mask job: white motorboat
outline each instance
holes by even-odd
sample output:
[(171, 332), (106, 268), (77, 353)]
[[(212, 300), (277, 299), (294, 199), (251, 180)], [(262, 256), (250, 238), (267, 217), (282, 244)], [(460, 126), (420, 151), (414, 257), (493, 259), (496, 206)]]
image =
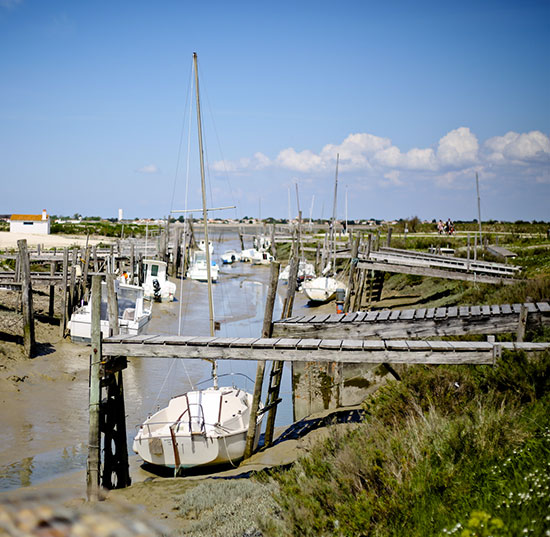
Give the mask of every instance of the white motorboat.
[(327, 302), (335, 298), (337, 289), (346, 289), (346, 285), (334, 278), (326, 276), (322, 276), (310, 280), (304, 281), (301, 287), (301, 289), (310, 301), (322, 303), (323, 302)]
[[(125, 284), (115, 280), (115, 291), (117, 296), (119, 333), (126, 335), (139, 335), (151, 317), (151, 308), (144, 308), (144, 292), (143, 287)], [(91, 318), (92, 306), (91, 301), (79, 307), (74, 311), (69, 322), (70, 337), (73, 342), (91, 342)], [(104, 337), (111, 336), (109, 325), (107, 301), (107, 283), (102, 281), (101, 312), (101, 331)]]
[[(198, 244), (198, 247), (200, 251), (206, 252), (206, 244), (205, 240), (200, 240)], [(213, 253), (213, 249), (214, 249), (212, 241), (210, 241), (208, 242), (209, 246), (209, 252), (211, 256)]]
[(167, 265), (164, 261), (149, 259), (144, 259), (143, 264), (145, 273), (143, 286), (145, 298), (163, 302), (173, 301), (176, 290), (176, 285), (168, 280), (167, 271)]
[[(309, 263), (305, 260), (301, 260), (299, 263), (297, 276), (298, 280), (302, 281), (310, 279), (315, 277), (315, 269), (313, 264)], [(279, 280), (284, 282), (288, 282), (290, 270), (290, 265), (287, 265), (281, 272), (279, 276)]]
[(231, 264), (237, 261), (241, 261), (241, 253), (240, 253), (235, 250), (229, 250), (225, 252), (220, 256), (223, 264)]
[(241, 261), (248, 262), (257, 265), (269, 265), (274, 259), (273, 255), (266, 251), (260, 250), (255, 249), (257, 248), (249, 248), (251, 249), (246, 249), (241, 252)]
[[(252, 400), (252, 395), (240, 389), (229, 387), (221, 387), (189, 392), (172, 399), (167, 407), (154, 414), (140, 426), (133, 443), (133, 450), (148, 463), (175, 468), (186, 468), (237, 462), (242, 459), (246, 443)], [(257, 421), (259, 427), (264, 413), (259, 413)], [(258, 434), (253, 447), (257, 447)]]
[[(193, 252), (191, 263), (187, 273), (187, 278), (206, 282), (208, 279), (206, 252), (202, 250)], [(211, 261), (210, 274), (211, 280), (214, 282), (218, 282), (219, 266), (213, 261)]]

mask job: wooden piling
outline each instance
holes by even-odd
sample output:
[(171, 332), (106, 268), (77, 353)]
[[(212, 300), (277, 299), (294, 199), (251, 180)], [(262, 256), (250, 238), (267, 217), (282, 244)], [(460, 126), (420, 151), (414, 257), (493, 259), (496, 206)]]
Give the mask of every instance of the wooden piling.
[(90, 372), (89, 405), (89, 430), (87, 472), (87, 493), (88, 501), (97, 501), (99, 497), (100, 459), (100, 402), (101, 384), (100, 367), (102, 359), (102, 344), (100, 320), (101, 310), (101, 276), (92, 276), (92, 314), (91, 337)]
[(22, 283), (21, 292), (21, 302), (23, 318), (23, 335), (25, 352), (28, 358), (32, 357), (35, 345), (35, 335), (33, 309), (32, 284), (31, 279), (29, 254), (27, 248), (27, 242), (25, 238), (17, 241), (21, 266)]
[[(49, 287), (49, 302), (48, 315), (51, 320), (54, 317), (55, 303), (55, 286), (52, 282)], [(50, 265), (50, 276), (53, 278), (55, 274), (56, 264), (55, 260)]]
[(355, 294), (356, 280), (356, 275), (358, 258), (359, 242), (360, 239), (358, 235), (354, 240), (352, 245), (351, 254), (350, 271), (348, 285), (348, 291), (346, 295), (343, 307), (343, 311), (347, 313), (350, 311), (351, 301)]
[[(244, 458), (250, 457), (252, 453), (257, 432), (256, 430), (257, 416), (265, 371), (265, 361), (258, 361), (253, 398), (249, 421)], [(271, 266), (269, 290), (266, 302), (262, 331), (262, 338), (267, 338), (271, 337), (272, 329), (273, 313), (277, 290), (279, 272), (280, 270), (280, 263), (273, 261)]]
[(112, 273), (106, 275), (107, 294), (108, 308), (109, 328), (110, 336), (119, 335), (118, 309), (118, 301), (117, 296), (115, 290), (115, 283), (116, 275)]
[(522, 303), (520, 310), (519, 320), (516, 334), (516, 338), (517, 342), (523, 342), (524, 340), (528, 314), (528, 309), (526, 305)]
[(67, 318), (68, 308), (67, 301), (68, 293), (67, 295), (68, 273), (68, 248), (64, 248), (63, 258), (63, 262), (62, 289), (62, 306), (60, 328), (60, 335), (63, 339), (65, 336), (65, 332), (67, 324)]

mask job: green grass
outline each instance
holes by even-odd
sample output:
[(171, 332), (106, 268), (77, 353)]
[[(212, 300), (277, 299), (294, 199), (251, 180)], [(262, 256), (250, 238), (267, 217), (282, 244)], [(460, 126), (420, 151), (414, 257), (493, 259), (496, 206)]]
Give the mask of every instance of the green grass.
[(382, 388), (365, 403), (366, 419), (358, 428), (345, 434), (334, 432), (326, 442), (317, 446), (290, 470), (278, 473), (274, 478), (281, 488), (276, 497), (282, 514), (264, 521), (263, 530), (265, 535), (414, 536), (548, 535), (550, 494), (550, 352), (532, 358), (516, 353), (507, 353), (498, 367), (480, 366), (433, 367), (413, 366), (403, 373), (402, 382), (393, 382)]

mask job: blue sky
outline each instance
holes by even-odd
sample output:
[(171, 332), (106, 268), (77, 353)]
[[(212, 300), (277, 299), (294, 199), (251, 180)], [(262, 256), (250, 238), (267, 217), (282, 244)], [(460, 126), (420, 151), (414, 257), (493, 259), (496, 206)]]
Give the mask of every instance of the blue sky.
[(209, 197), (212, 206), (238, 205), (225, 216), (287, 216), (296, 214), (296, 183), (304, 218), (331, 217), (336, 154), (340, 154), (338, 216), (344, 218), (347, 196), (348, 218), (435, 218), (472, 219), (477, 216), (475, 173), (479, 173), (483, 219), (550, 219), (550, 1), (377, 2), (366, 0), (249, 2), (0, 0), (0, 213), (38, 213), (45, 207), (51, 214), (116, 216), (121, 207), (126, 217), (158, 217), (185, 206), (188, 179), (187, 208), (200, 208), (200, 178), (197, 160), (195, 112), (189, 110), (192, 52), (198, 53)]

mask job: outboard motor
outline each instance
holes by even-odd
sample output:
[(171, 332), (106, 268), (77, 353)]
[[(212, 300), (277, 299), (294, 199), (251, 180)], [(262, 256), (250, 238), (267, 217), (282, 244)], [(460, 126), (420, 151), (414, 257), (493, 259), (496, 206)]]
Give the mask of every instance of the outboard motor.
[(158, 279), (154, 279), (152, 283), (153, 284), (154, 298), (157, 301), (161, 301), (161, 288)]

